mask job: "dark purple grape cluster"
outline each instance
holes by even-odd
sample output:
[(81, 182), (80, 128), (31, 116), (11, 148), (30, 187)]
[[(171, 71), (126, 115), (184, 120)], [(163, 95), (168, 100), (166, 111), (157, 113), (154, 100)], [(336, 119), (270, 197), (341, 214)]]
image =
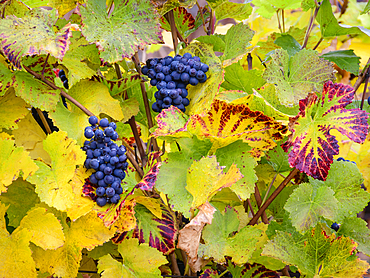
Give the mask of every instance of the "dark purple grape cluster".
[(150, 84), (157, 87), (158, 91), (155, 94), (156, 101), (152, 106), (152, 110), (155, 112), (160, 112), (164, 109), (169, 108), (172, 104), (185, 113), (185, 107), (189, 105), (188, 92), (186, 88), (188, 84), (195, 86), (199, 83), (204, 83), (207, 79), (206, 73), (209, 69), (208, 65), (200, 62), (200, 58), (196, 56), (193, 57), (190, 53), (186, 53), (182, 56), (178, 54), (174, 57), (169, 56), (159, 59), (158, 58), (148, 59), (145, 66), (141, 68), (142, 73), (150, 78)]
[(84, 135), (88, 140), (84, 142), (84, 147), (82, 148), (86, 153), (87, 157), (84, 164), (85, 168), (96, 170), (89, 178), (91, 184), (96, 187), (95, 192), (97, 196), (96, 202), (99, 206), (103, 206), (107, 203), (117, 204), (120, 199), (120, 195), (123, 191), (121, 184), (122, 181), (125, 177), (125, 170), (127, 169), (128, 165), (126, 153), (126, 149), (123, 145), (119, 146), (113, 142), (118, 139), (118, 135), (116, 131), (116, 124), (113, 122), (109, 122), (107, 118), (102, 118), (99, 123), (97, 116), (91, 116), (89, 119), (90, 126), (85, 127)]
[(67, 89), (69, 89), (68, 79), (67, 78), (63, 69), (58, 72), (58, 76), (61, 80), (63, 82), (63, 86)]

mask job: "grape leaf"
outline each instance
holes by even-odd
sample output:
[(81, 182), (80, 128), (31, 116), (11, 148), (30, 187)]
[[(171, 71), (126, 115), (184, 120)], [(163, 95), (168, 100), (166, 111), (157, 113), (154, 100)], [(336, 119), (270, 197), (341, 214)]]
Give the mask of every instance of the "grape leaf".
[(34, 186), (26, 181), (23, 181), (20, 177), (10, 185), (7, 192), (1, 195), (0, 194), (0, 199), (1, 203), (9, 206), (7, 213), (9, 220), (9, 225), (14, 227), (18, 227), (22, 219), (32, 207), (40, 202), (38, 196), (35, 192)]
[(317, 188), (308, 183), (302, 183), (293, 192), (288, 199), (284, 207), (290, 214), (290, 218), (294, 227), (300, 232), (304, 232), (318, 223), (320, 215), (321, 216), (331, 220), (334, 220), (339, 201), (334, 196), (334, 191), (329, 187), (325, 186), (321, 186)]
[(220, 85), (227, 90), (240, 90), (249, 94), (253, 93), (252, 88), (257, 89), (263, 86), (266, 82), (262, 77), (262, 72), (256, 69), (248, 71), (243, 68), (239, 63), (235, 63), (225, 68), (225, 81)]
[(4, 226), (2, 225), (0, 240), (0, 269), (2, 270), (3, 276), (6, 272), (6, 277), (25, 277), (36, 278), (37, 276), (35, 263), (32, 258), (31, 254), (32, 254), (29, 244), (30, 239), (31, 235), (26, 229), (18, 229), (14, 231), (10, 236), (5, 228), (5, 224), (4, 215), (6, 211), (6, 205), (0, 204), (1, 219), (0, 223), (3, 222)]
[[(114, 119), (119, 121), (123, 118), (123, 114), (120, 108), (119, 102), (111, 97), (106, 86), (98, 82), (90, 81), (81, 81), (70, 89), (68, 93), (75, 99), (96, 115), (102, 113), (106, 113)], [(87, 118), (86, 114), (77, 107), (73, 105), (69, 111), (60, 101), (57, 106), (55, 112), (50, 112), (50, 116), (61, 130), (66, 131), (69, 137), (75, 139), (81, 146), (85, 139), (83, 133), (84, 133), (84, 129), (88, 124)], [(90, 93), (94, 91), (94, 95)]]
[(363, 274), (367, 269), (369, 265), (364, 261), (360, 260), (360, 258), (352, 257), (357, 246), (349, 237), (336, 237), (335, 234), (327, 234), (319, 225), (314, 229), (301, 236), (280, 231), (276, 231), (277, 235), (270, 241), (266, 245), (262, 254), (282, 260), (283, 262), (297, 266), (301, 273), (311, 278), (316, 277), (331, 277), (335, 278), (346, 277), (361, 278)]
[[(82, 0), (48, 0), (48, 6), (52, 7), (58, 10), (59, 14), (59, 17), (62, 17), (72, 10), (72, 9), (76, 8), (76, 4), (78, 3), (82, 4), (86, 1)], [(44, 4), (40, 5), (42, 6), (46, 5)]]
[(288, 34), (283, 34), (274, 41), (274, 43), (282, 48), (288, 52), (289, 57), (293, 56), (301, 50), (301, 45), (297, 42), (295, 38)]
[(136, 86), (141, 83), (142, 80), (140, 75), (136, 73), (132, 73), (134, 74), (128, 74), (124, 77), (122, 79), (116, 80), (107, 80), (107, 79), (100, 76), (95, 75), (92, 79), (100, 82), (105, 84), (108, 88), (112, 97), (118, 96), (117, 95), (121, 96), (125, 94), (125, 91), (132, 87)]
[(7, 191), (7, 187), (15, 180), (22, 174), (23, 179), (29, 178), (31, 174), (32, 175), (37, 171), (39, 167), (35, 163), (29, 156), (28, 152), (24, 151), (23, 147), (14, 147), (14, 141), (9, 138), (0, 138), (0, 150), (1, 148), (0, 157), (0, 193)]
[(133, 231), (127, 232), (117, 236), (112, 240), (117, 244), (128, 238), (138, 238), (140, 243), (149, 243), (149, 246), (155, 248), (159, 251), (161, 251), (165, 256), (172, 252), (175, 248), (175, 241), (177, 234), (177, 229), (175, 226), (176, 217), (174, 213), (170, 211), (167, 207), (159, 203), (159, 199), (154, 199), (154, 201), (160, 205), (161, 212), (162, 216), (159, 218), (152, 214), (150, 210), (138, 203), (135, 208), (135, 216), (137, 220), (137, 225)]
[(339, 228), (338, 233), (339, 236), (344, 236), (352, 238), (352, 239), (358, 243), (358, 247), (357, 249), (367, 255), (369, 255), (370, 253), (370, 231), (365, 221), (355, 216), (353, 216), (344, 219)]
[(252, 8), (250, 4), (248, 2), (247, 4), (237, 3), (231, 2), (227, 0), (219, 0), (215, 2), (217, 3), (211, 3), (214, 1), (207, 1), (214, 10), (217, 21), (228, 18), (232, 18), (239, 21), (245, 20), (249, 17), (252, 12)]
[(258, 7), (257, 12), (260, 15), (267, 19), (270, 19), (276, 12), (279, 8), (282, 9), (295, 9), (300, 7), (300, 4), (301, 0), (295, 0), (283, 1), (285, 0), (274, 1), (268, 0), (270, 1), (258, 0), (253, 0), (252, 2), (254, 6)]
[(214, 51), (223, 52), (225, 51), (225, 43), (223, 35), (214, 34), (212, 35), (201, 36), (197, 38), (196, 39), (196, 40), (203, 43), (212, 45)]
[(41, 201), (62, 211), (64, 211), (72, 206), (74, 201), (74, 195), (72, 186), (70, 182), (75, 173), (77, 165), (83, 165), (85, 158), (84, 152), (76, 145), (74, 140), (67, 137), (67, 134), (62, 131), (51, 133), (44, 141), (43, 144), (45, 151), (47, 151), (51, 158), (52, 162), (50, 166), (40, 161), (36, 161), (36, 163), (39, 168), (33, 176), (28, 177), (27, 181), (28, 181), (36, 185), (36, 189)]
[(361, 187), (363, 180), (362, 176), (356, 165), (350, 162), (340, 161), (334, 161), (328, 173), (326, 181), (315, 180), (310, 177), (310, 183), (316, 186), (320, 186), (324, 185), (330, 187), (335, 192), (334, 196), (338, 201), (338, 205), (336, 211), (336, 216), (333, 220), (339, 223), (346, 217), (355, 216), (359, 212), (360, 212), (366, 207), (370, 200), (370, 193), (364, 191)]
[(238, 266), (229, 262), (229, 259), (227, 262), (227, 268), (230, 272), (233, 277), (247, 278), (252, 277), (276, 278), (278, 278), (282, 277), (276, 272), (267, 268), (263, 265), (254, 263), (254, 264), (247, 263), (242, 266)]
[(29, 112), (27, 108), (27, 104), (22, 98), (16, 97), (13, 89), (11, 89), (6, 92), (4, 96), (0, 97), (0, 117), (2, 120), (0, 123), (0, 129), (18, 129), (18, 122), (26, 116)]
[(49, 155), (43, 148), (42, 143), (45, 138), (46, 140), (46, 134), (40, 126), (33, 117), (30, 111), (25, 118), (21, 120), (18, 124), (18, 129), (12, 131), (12, 136), (13, 134), (15, 140), (15, 144), (20, 147), (20, 146), (24, 148), (29, 154), (32, 159), (36, 159), (41, 158), (45, 162), (49, 164), (52, 162)]
[(282, 134), (286, 132), (286, 128), (272, 118), (265, 116), (261, 111), (252, 111), (244, 104), (233, 105), (216, 99), (213, 103), (210, 111), (204, 116), (198, 115), (194, 115), (189, 118), (187, 125), (187, 130), (196, 135), (201, 139), (209, 139), (213, 144), (211, 153), (217, 149), (228, 145), (236, 141), (241, 139), (252, 147), (251, 155), (255, 157), (260, 157), (263, 151), (273, 148), (276, 144), (273, 139), (278, 140), (282, 138)]
[(5, 9), (4, 14), (5, 15), (11, 14), (16, 16), (19, 17), (23, 17), (29, 10), (25, 4), (18, 0), (14, 1), (10, 1), (4, 0), (0, 2), (5, 4), (0, 5), (2, 9)]
[(370, 30), (366, 29), (362, 26), (358, 27), (355, 27), (339, 24), (332, 11), (331, 4), (329, 0), (324, 0), (320, 6), (317, 14), (316, 19), (320, 26), (321, 33), (324, 38), (328, 37), (332, 37), (336, 36), (354, 34), (361, 34), (366, 33), (364, 34), (370, 35)]
[(111, 15), (109, 17), (106, 11), (106, 3), (98, 0), (88, 0), (85, 7), (79, 5), (79, 9), (82, 19), (82, 33), (88, 42), (94, 42), (100, 50), (100, 57), (105, 61), (111, 63), (117, 62), (134, 55), (137, 50), (149, 44), (154, 44), (162, 42), (162, 37), (159, 23), (157, 19), (157, 15), (154, 11), (149, 0), (135, 0), (127, 2), (117, 2)]
[(118, 219), (113, 223), (114, 230), (115, 228), (117, 232), (118, 233), (124, 233), (128, 231), (130, 231), (136, 227), (137, 221), (136, 221), (134, 208), (136, 205), (136, 199), (131, 199), (129, 200), (125, 200), (124, 205), (120, 210)]
[[(48, 213), (46, 208), (38, 207), (39, 208), (34, 208), (28, 211), (26, 216), (22, 220), (20, 223), (19, 229), (26, 229), (31, 235), (30, 241), (44, 249), (55, 249), (62, 246), (64, 244), (65, 238), (62, 229), (62, 227), (58, 220), (53, 213)], [(42, 219), (42, 221), (39, 220)]]
[(266, 157), (268, 158), (267, 163), (271, 165), (274, 169), (276, 172), (281, 173), (292, 170), (290, 169), (288, 158), (288, 154), (283, 150), (281, 146), (281, 142), (278, 142), (276, 147), (273, 149), (267, 152)]
[(161, 15), (163, 15), (167, 13), (169, 11), (177, 7), (180, 7), (191, 8), (195, 5), (196, 1), (197, 0), (184, 0), (180, 2), (181, 1), (175, 0), (166, 0), (165, 3), (158, 1), (153, 2), (155, 7)]
[[(192, 14), (187, 11), (184, 7), (177, 7), (173, 9), (173, 11), (174, 19), (176, 27), (179, 32), (183, 38), (186, 38), (189, 33), (189, 30), (195, 28), (195, 20)], [(171, 31), (171, 28), (169, 23), (165, 17), (162, 17), (160, 21), (161, 25), (161, 27), (167, 31)]]
[(33, 257), (38, 268), (43, 272), (48, 272), (58, 276), (69, 278), (73, 278), (77, 276), (80, 262), (82, 258), (82, 249), (86, 248), (91, 251), (95, 246), (100, 245), (109, 240), (115, 232), (105, 227), (102, 221), (97, 217), (96, 212), (91, 212), (70, 223), (70, 227), (64, 225), (64, 233), (66, 240), (63, 246), (55, 250), (44, 250), (35, 246), (33, 249)]
[(220, 59), (216, 56), (212, 49), (212, 45), (196, 42), (191, 44), (179, 53), (185, 53), (187, 52), (195, 56), (201, 57), (201, 61), (209, 66), (209, 71), (205, 74), (207, 75), (207, 79), (205, 83), (199, 84), (196, 86), (191, 86), (188, 90), (189, 94), (188, 98), (191, 100), (189, 105), (187, 109), (189, 115), (194, 114), (199, 114), (208, 110), (211, 106), (212, 102), (214, 98), (217, 94), (219, 90), (219, 86), (223, 80), (222, 72), (222, 68)]
[(361, 15), (364, 14), (368, 13), (370, 10), (370, 2), (368, 2), (365, 7), (363, 11), (362, 10)]
[(276, 86), (276, 91), (281, 103), (286, 106), (290, 106), (297, 105), (299, 100), (304, 98), (312, 91), (316, 91), (321, 90), (324, 82), (334, 78), (332, 64), (324, 59), (320, 59), (315, 51), (307, 49), (303, 49), (290, 58), (287, 51), (282, 49), (278, 49), (271, 56), (272, 61), (268, 65), (263, 75), (263, 77), (267, 82)]
[[(225, 36), (225, 48), (223, 56), (221, 58), (223, 66), (226, 66), (236, 62), (244, 56), (246, 51), (247, 47), (251, 45), (249, 42), (254, 37), (254, 31), (250, 29), (247, 24), (239, 23), (239, 24), (232, 26), (227, 32)], [(249, 4), (246, 5), (250, 8)], [(234, 3), (232, 4), (239, 5)]]
[(257, 164), (252, 156), (248, 152), (251, 148), (247, 144), (243, 143), (239, 140), (225, 147), (218, 149), (215, 154), (217, 158), (217, 160), (221, 166), (226, 166), (225, 171), (228, 171), (230, 167), (234, 164), (238, 167), (240, 172), (244, 176), (234, 184), (231, 185), (230, 189), (237, 195), (240, 200), (245, 200), (250, 197), (250, 194), (254, 193), (254, 188), (257, 181), (257, 177), (255, 173), (254, 168)]
[(2, 51), (14, 66), (20, 69), (21, 67), (21, 57), (28, 55), (45, 54), (49, 54), (59, 59), (63, 59), (65, 54), (68, 49), (70, 42), (69, 38), (72, 36), (72, 31), (78, 29), (78, 26), (73, 24), (68, 24), (61, 29), (58, 33), (54, 33), (53, 25), (57, 18), (57, 12), (55, 9), (49, 10), (41, 8), (36, 8), (29, 11), (24, 17), (18, 18), (13, 15), (9, 15), (0, 22), (0, 39)]
[(218, 163), (215, 156), (211, 156), (209, 157), (203, 157), (198, 161), (194, 161), (190, 167), (188, 168), (186, 180), (187, 185), (185, 187), (190, 193), (193, 197), (192, 208), (196, 208), (204, 204), (208, 201), (219, 191), (223, 188), (229, 187), (243, 177), (238, 168), (233, 163), (225, 174), (222, 169)]
[(178, 244), (178, 248), (185, 251), (188, 256), (188, 262), (191, 269), (196, 272), (200, 270), (206, 263), (202, 258), (198, 257), (198, 249), (202, 231), (204, 226), (212, 223), (213, 215), (215, 213), (216, 209), (211, 205), (207, 202), (206, 204), (200, 206), (198, 214), (187, 224), (186, 224), (184, 228), (179, 231)]
[(339, 50), (337, 51), (331, 51), (327, 53), (322, 54), (320, 57), (332, 62), (334, 62), (338, 67), (356, 75), (358, 75), (359, 71), (359, 67), (360, 59), (353, 51), (354, 50)]
[(286, 153), (291, 146), (293, 148), (289, 153), (289, 162), (291, 167), (295, 167), (316, 179), (325, 180), (327, 176), (330, 165), (333, 161), (333, 155), (339, 154), (339, 148), (335, 136), (330, 134), (330, 130), (335, 129), (345, 135), (354, 142), (361, 143), (365, 141), (368, 130), (367, 118), (369, 113), (358, 109), (345, 109), (345, 106), (351, 102), (354, 96), (354, 91), (350, 86), (341, 84), (334, 84), (330, 81), (325, 83), (321, 99), (314, 94), (310, 94), (306, 99), (300, 101), (300, 111), (298, 115), (290, 119), (289, 129), (292, 133), (282, 146)]
[(68, 82), (70, 87), (75, 84), (82, 79), (89, 78), (96, 74), (96, 70), (89, 65), (100, 65), (99, 52), (96, 46), (88, 43), (85, 38), (82, 37), (78, 39), (73, 41), (70, 46), (63, 59), (62, 64), (68, 68)]
[(27, 56), (22, 58), (22, 63), (25, 67), (26, 66), (35, 72), (39, 74), (43, 74), (45, 79), (50, 80), (48, 81), (54, 82), (55, 74), (53, 70), (53, 66), (50, 64), (50, 60), (46, 60), (47, 55), (42, 55), (40, 56)]
[(109, 255), (102, 256), (98, 263), (98, 271), (101, 275), (102, 278), (123, 277), (161, 277), (161, 273), (158, 267), (167, 263), (165, 256), (155, 249), (148, 246), (148, 244), (139, 244), (138, 239), (127, 239), (118, 245), (118, 250), (124, 261), (121, 263), (115, 260)]
[(4, 64), (0, 63), (0, 96), (2, 96), (6, 93), (8, 88), (9, 88), (13, 85), (15, 81), (12, 73)]
[(247, 226), (243, 228), (235, 235), (231, 234), (238, 228), (239, 222), (235, 211), (231, 208), (227, 208), (223, 214), (217, 210), (214, 214), (214, 217), (211, 225), (207, 225), (203, 230), (202, 238), (203, 238), (205, 244), (200, 245), (199, 254), (208, 257), (212, 257), (217, 263), (225, 263), (225, 256), (229, 256), (232, 257), (232, 261), (239, 265), (246, 263), (252, 254), (254, 250), (262, 231), (256, 226)]

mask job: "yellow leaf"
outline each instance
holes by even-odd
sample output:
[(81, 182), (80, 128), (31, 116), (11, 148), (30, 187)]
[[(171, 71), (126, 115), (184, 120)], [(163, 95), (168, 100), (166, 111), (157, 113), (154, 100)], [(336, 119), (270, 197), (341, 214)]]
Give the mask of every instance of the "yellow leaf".
[(136, 202), (143, 205), (149, 210), (150, 210), (153, 215), (160, 219), (162, 218), (162, 213), (161, 204), (156, 201), (157, 200), (150, 197), (140, 196), (136, 196), (138, 197), (135, 197)]
[(0, 140), (0, 192), (6, 192), (9, 185), (15, 180), (19, 177), (21, 170), (23, 174), (23, 180), (37, 171), (38, 167), (33, 160), (29, 157), (28, 152), (24, 151), (23, 147), (14, 147), (14, 140), (9, 140), (9, 136), (1, 135), (1, 138), (5, 138)]
[(42, 143), (45, 138), (46, 140), (46, 134), (40, 126), (33, 117), (31, 113), (28, 113), (28, 115), (18, 123), (18, 129), (12, 131), (15, 141), (16, 146), (21, 146), (25, 148), (25, 150), (29, 152), (32, 159), (36, 159), (40, 158), (48, 164), (51, 164), (51, 160), (49, 154), (43, 149), (43, 145)]
[(64, 243), (65, 238), (63, 233), (63, 229), (60, 223), (56, 217), (51, 213), (47, 213), (47, 209), (39, 207), (39, 208), (32, 208), (22, 220), (20, 224), (19, 228), (24, 228), (30, 233), (31, 237), (30, 241), (44, 249), (55, 249), (62, 246)]
[(113, 227), (120, 233), (129, 231), (135, 228), (137, 223), (136, 221), (134, 207), (136, 203), (136, 197), (135, 199), (127, 200), (129, 201), (126, 200), (123, 207), (120, 212), (120, 214), (117, 220), (117, 221), (114, 222)]
[(74, 195), (72, 185), (69, 183), (75, 174), (76, 166), (84, 163), (85, 157), (83, 151), (76, 145), (74, 140), (68, 138), (66, 132), (59, 131), (51, 134), (44, 140), (43, 145), (46, 152), (50, 155), (52, 162), (51, 167), (40, 161), (36, 161), (39, 168), (35, 174), (27, 179), (28, 181), (36, 185), (36, 189), (41, 201), (62, 211), (64, 211), (72, 206), (74, 201)]
[(225, 187), (229, 187), (243, 177), (238, 168), (233, 163), (227, 173), (224, 173), (222, 169), (219, 165), (216, 159), (216, 156), (211, 156), (209, 157), (204, 157), (198, 161), (194, 161), (188, 170), (186, 183), (187, 183), (186, 189), (192, 194), (193, 198), (192, 207), (196, 208), (210, 200), (218, 191)]
[(17, 123), (29, 113), (26, 107), (27, 103), (21, 98), (15, 96), (15, 93), (13, 87), (6, 92), (4, 96), (0, 97), (0, 128), (11, 129), (17, 129), (18, 127)]

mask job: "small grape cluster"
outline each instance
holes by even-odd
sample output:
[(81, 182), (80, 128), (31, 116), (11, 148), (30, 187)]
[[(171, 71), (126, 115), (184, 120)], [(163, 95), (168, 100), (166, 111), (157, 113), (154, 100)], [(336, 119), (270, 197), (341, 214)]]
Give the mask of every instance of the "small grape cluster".
[(192, 57), (191, 53), (186, 53), (182, 56), (177, 54), (175, 57), (168, 56), (161, 59), (155, 58), (146, 60), (146, 65), (142, 67), (141, 71), (151, 79), (150, 84), (157, 87), (158, 91), (155, 94), (156, 101), (152, 106), (152, 110), (155, 112), (160, 112), (164, 109), (169, 108), (172, 104), (185, 113), (185, 107), (189, 105), (188, 92), (186, 88), (188, 84), (195, 86), (199, 83), (204, 83), (207, 79), (206, 73), (209, 69), (208, 65), (200, 62), (200, 58), (196, 56)]
[(94, 169), (95, 171), (89, 178), (91, 184), (96, 188), (95, 192), (97, 196), (96, 202), (99, 206), (103, 206), (107, 203), (117, 204), (120, 199), (120, 195), (123, 191), (121, 184), (122, 181), (125, 177), (125, 171), (127, 169), (128, 165), (126, 153), (126, 149), (123, 145), (119, 146), (112, 141), (118, 140), (118, 135), (116, 131), (116, 124), (113, 122), (109, 122), (107, 118), (102, 118), (99, 123), (97, 116), (91, 116), (89, 119), (90, 126), (85, 127), (84, 136), (89, 140), (85, 141), (83, 149), (86, 153), (87, 158), (84, 164), (85, 168), (90, 169)]
[(63, 86), (67, 89), (69, 89), (68, 79), (67, 78), (63, 69), (58, 72), (58, 76), (61, 80), (63, 82)]

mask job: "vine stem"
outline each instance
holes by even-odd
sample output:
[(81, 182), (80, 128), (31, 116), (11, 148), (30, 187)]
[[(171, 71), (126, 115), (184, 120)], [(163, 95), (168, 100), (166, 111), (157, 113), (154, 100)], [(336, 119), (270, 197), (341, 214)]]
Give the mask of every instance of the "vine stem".
[(301, 49), (304, 49), (307, 45), (307, 41), (308, 43), (309, 36), (312, 30), (314, 23), (315, 20), (320, 7), (320, 5), (317, 5), (314, 11), (313, 17), (312, 15), (310, 19), (309, 26), (307, 28), (303, 44), (302, 45)]
[[(135, 141), (138, 147), (140, 155), (142, 162), (142, 166), (144, 167), (146, 163), (147, 159), (143, 144), (142, 143), (142, 142), (137, 129), (135, 118), (133, 115), (128, 121), (129, 124), (134, 135)], [(123, 79), (122, 74), (118, 64), (116, 62), (114, 65), (118, 79)], [(125, 94), (126, 96), (127, 98), (127, 94)]]
[(174, 250), (169, 256), (171, 262), (171, 266), (172, 274), (175, 275), (179, 275), (177, 276), (181, 275), (177, 262)]
[(366, 65), (365, 66), (355, 83), (356, 84), (353, 86), (355, 94), (356, 92), (360, 86), (363, 81), (364, 81), (366, 77), (366, 73), (369, 71), (370, 63), (370, 58), (369, 58)]
[(367, 70), (367, 74), (365, 74), (365, 83), (362, 97), (360, 109), (362, 110), (363, 108), (365, 97), (365, 96), (367, 89), (369, 78), (369, 67)]
[(283, 33), (283, 30), (282, 29), (280, 20), (279, 15), (279, 10), (280, 10), (279, 8), (276, 12), (278, 23), (278, 27), (280, 31), (280, 33)]
[(254, 216), (251, 220), (248, 225), (254, 225), (256, 224), (258, 219), (272, 202), (285, 187), (290, 181), (299, 171), (299, 170), (295, 168), (290, 173), (282, 182), (272, 194), (261, 207)]
[(48, 134), (51, 134), (52, 132), (48, 123), (47, 122), (46, 118), (45, 118), (43, 113), (42, 112), (39, 108), (36, 108), (37, 113), (39, 116)]
[(196, 3), (196, 4), (198, 8), (201, 15), (203, 28), (206, 34), (208, 33), (207, 26), (206, 28), (206, 24), (203, 14), (203, 10), (199, 4), (197, 0)]
[[(255, 193), (254, 193), (258, 208), (260, 209), (262, 202), (261, 196), (257, 185), (256, 183), (255, 188)], [(262, 221), (263, 223), (268, 224), (269, 222), (267, 218), (266, 212), (264, 211), (263, 210), (262, 217)]]
[(247, 203), (251, 212), (251, 213), (254, 218), (255, 215), (252, 205), (249, 198), (247, 199)]
[(52, 88), (56, 90), (59, 90), (61, 95), (63, 96), (78, 107), (81, 110), (86, 114), (89, 116), (91, 116), (95, 115), (80, 103), (79, 102), (69, 95), (63, 90), (58, 87), (47, 79), (42, 80), (42, 75), (35, 72), (26, 66), (24, 64), (23, 66), (26, 70), (28, 72), (38, 79), (39, 80), (40, 80)]
[(209, 35), (213, 35), (215, 31), (216, 23), (216, 18), (215, 13), (211, 8), (211, 12), (209, 26), (207, 34)]
[(275, 175), (271, 183), (270, 184), (268, 189), (266, 193), (262, 202), (263, 203), (265, 202), (270, 191), (272, 186), (275, 181), (275, 178), (276, 180), (278, 174), (275, 174)]
[(171, 29), (172, 38), (173, 42), (174, 51), (176, 51), (178, 43), (177, 29), (175, 23), (173, 11), (172, 9), (171, 11), (167, 12), (165, 16), (167, 19), (170, 25)]
[(138, 173), (141, 179), (144, 177), (144, 173), (140, 166), (139, 165), (136, 161), (134, 157), (131, 152), (126, 152), (126, 154), (131, 163), (135, 169)]
[(48, 59), (50, 55), (48, 52), (46, 59), (45, 58), (45, 63), (44, 63), (41, 75), (43, 81), (44, 79), (44, 73)]
[[(145, 110), (149, 129), (150, 129), (154, 126), (153, 123), (152, 117), (151, 115), (149, 102), (147, 94), (145, 87), (145, 85), (142, 81), (140, 84), (140, 86), (144, 103)], [(135, 65), (135, 67), (139, 74), (142, 75), (141, 70), (139, 63), (139, 57), (137, 52), (136, 52), (132, 59)], [(157, 142), (155, 138), (151, 138), (151, 143), (153, 146), (154, 151), (159, 151), (159, 148)], [(162, 158), (158, 157), (158, 161), (161, 161), (161, 159)], [(150, 149), (150, 145), (149, 148), (147, 149)]]
[(282, 23), (283, 33), (285, 33), (285, 22), (284, 9), (282, 9), (281, 12), (282, 19)]

